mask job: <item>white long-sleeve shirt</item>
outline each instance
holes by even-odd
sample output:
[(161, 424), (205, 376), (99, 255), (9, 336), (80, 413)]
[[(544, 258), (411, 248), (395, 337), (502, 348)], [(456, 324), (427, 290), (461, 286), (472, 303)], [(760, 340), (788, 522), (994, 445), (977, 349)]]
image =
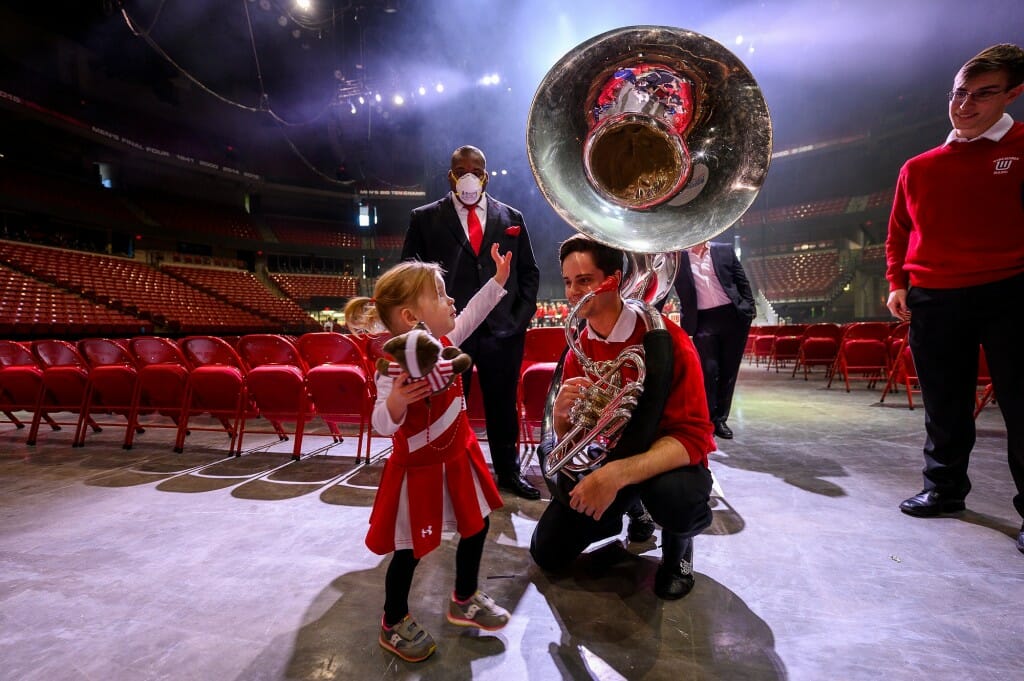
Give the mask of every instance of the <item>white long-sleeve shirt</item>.
[[(506, 295), (507, 291), (492, 278), (476, 293), (456, 319), (454, 329), (445, 336), (453, 346), (457, 346), (470, 336), (500, 300)], [(402, 421), (396, 422), (392, 421), (386, 402), (393, 386), (394, 378), (377, 373), (375, 379), (377, 390), (377, 396), (372, 415), (372, 425), (377, 432), (383, 435), (392, 435), (401, 425)]]

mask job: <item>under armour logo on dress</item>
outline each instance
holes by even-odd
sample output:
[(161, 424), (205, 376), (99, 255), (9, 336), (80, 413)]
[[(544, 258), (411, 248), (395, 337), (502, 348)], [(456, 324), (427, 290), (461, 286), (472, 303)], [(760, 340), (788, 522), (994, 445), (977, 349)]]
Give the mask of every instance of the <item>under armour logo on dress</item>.
[(421, 535), (422, 537), (426, 537), (432, 535), (432, 525), (426, 527), (421, 530)]

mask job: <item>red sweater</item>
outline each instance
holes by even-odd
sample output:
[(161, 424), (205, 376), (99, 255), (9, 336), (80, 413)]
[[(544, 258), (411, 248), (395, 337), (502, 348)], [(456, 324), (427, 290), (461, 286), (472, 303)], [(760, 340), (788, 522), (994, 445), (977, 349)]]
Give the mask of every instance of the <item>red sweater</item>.
[(946, 144), (908, 160), (901, 169), (888, 228), (887, 252), (887, 277), (891, 290), (906, 289), (908, 285), (944, 289), (968, 287), (1006, 279), (1024, 271), (1024, 122), (1016, 122), (999, 143), (984, 139)]
[[(659, 422), (656, 437), (672, 436), (686, 448), (691, 465), (708, 466), (708, 454), (715, 449), (705, 395), (703, 377), (699, 357), (689, 337), (680, 327), (666, 318), (665, 325), (671, 336), (673, 348), (673, 369), (672, 386), (665, 409)], [(643, 320), (638, 317), (632, 334), (628, 341), (621, 343), (607, 343), (591, 338), (589, 328), (584, 330), (580, 338), (581, 350), (592, 360), (601, 361), (615, 359), (624, 348), (633, 345), (640, 345), (646, 330)], [(563, 370), (563, 379), (583, 375), (582, 370), (574, 354), (569, 352)], [(647, 373), (658, 372), (658, 367), (646, 366)], [(627, 378), (635, 379), (635, 373)]]

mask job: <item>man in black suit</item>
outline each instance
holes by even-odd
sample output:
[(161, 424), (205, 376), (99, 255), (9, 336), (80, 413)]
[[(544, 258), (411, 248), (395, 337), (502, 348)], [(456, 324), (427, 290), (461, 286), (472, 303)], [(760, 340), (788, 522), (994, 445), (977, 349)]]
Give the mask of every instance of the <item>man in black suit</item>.
[(688, 250), (682, 251), (680, 265), (674, 284), (681, 303), (681, 325), (691, 336), (701, 359), (709, 413), (718, 438), (731, 439), (734, 435), (726, 422), (729, 416), (734, 389), (752, 319), (757, 313), (748, 279), (733, 249), (729, 244), (706, 241)]
[[(539, 499), (541, 493), (523, 477), (519, 467), (518, 448), (519, 420), (517, 410), (517, 388), (526, 332), (536, 311), (539, 274), (522, 213), (484, 193), (488, 178), (484, 153), (474, 146), (462, 146), (453, 153), (448, 178), (452, 191), (442, 199), (412, 210), (401, 258), (440, 263), (445, 271), (445, 285), (458, 310), (464, 309), (469, 300), (495, 274), (495, 265), (489, 254), (492, 243), (497, 243), (501, 253), (512, 252), (512, 269), (506, 285), (507, 294), (477, 329), (460, 347), (473, 358), (477, 367), (486, 417), (487, 440), (499, 488), (527, 499)], [(463, 385), (468, 397), (471, 382), (466, 378)]]

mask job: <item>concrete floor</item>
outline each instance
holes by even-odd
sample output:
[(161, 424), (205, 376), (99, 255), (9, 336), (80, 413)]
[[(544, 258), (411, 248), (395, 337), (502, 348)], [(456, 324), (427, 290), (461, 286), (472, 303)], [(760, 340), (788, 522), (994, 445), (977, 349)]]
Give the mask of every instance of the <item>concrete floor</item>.
[[(808, 382), (745, 365), (730, 423), (737, 436), (711, 458), (719, 489), (713, 526), (695, 541), (696, 588), (681, 602), (661, 602), (650, 590), (659, 554), (654, 540), (637, 546), (618, 541), (592, 548), (570, 575), (550, 579), (531, 564), (527, 549), (532, 529), (545, 504), (506, 497), (506, 507), (493, 515), (480, 585), (514, 614), (509, 626), (492, 635), (451, 627), (442, 616), (453, 578), (454, 542), (446, 542), (420, 564), (411, 599), (412, 611), (438, 642), (438, 653), (422, 664), (405, 664), (376, 644), (386, 559), (371, 554), (362, 543), (381, 463), (356, 465), (348, 442), (320, 456), (289, 463), (290, 443), (226, 460), (226, 436), (196, 431), (180, 456), (171, 452), (173, 432), (149, 428), (130, 451), (121, 450), (122, 428), (107, 428), (72, 450), (70, 432), (42, 430), (36, 447), (25, 446), (25, 432), (0, 424), (0, 678), (13, 680), (232, 679), (759, 679), (1012, 680), (1024, 679), (1024, 557), (1014, 547), (1020, 521), (1010, 503), (1013, 490), (1005, 460), (1005, 429), (995, 406), (980, 414), (968, 511), (950, 519), (913, 519), (899, 513), (897, 503), (920, 489), (923, 411), (908, 411), (902, 393), (878, 405), (879, 390), (825, 388), (819, 376)], [(330, 440), (313, 436), (303, 446), (308, 453)], [(245, 449), (271, 440), (253, 435)]]

